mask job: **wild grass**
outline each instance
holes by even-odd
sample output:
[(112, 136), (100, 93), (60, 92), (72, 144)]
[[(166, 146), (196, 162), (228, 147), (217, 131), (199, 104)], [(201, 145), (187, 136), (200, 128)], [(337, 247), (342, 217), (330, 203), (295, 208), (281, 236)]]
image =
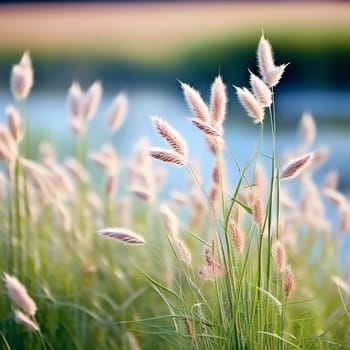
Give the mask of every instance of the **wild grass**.
[[(269, 42), (262, 36), (258, 48), (258, 74), (249, 73), (251, 88), (227, 87), (220, 75), (213, 81), (209, 105), (204, 101), (198, 91), (186, 83), (179, 83), (192, 115), (188, 126), (201, 133), (214, 166), (204, 174), (200, 174), (185, 140), (178, 131), (160, 117), (152, 117), (150, 122), (168, 148), (150, 146), (145, 139), (135, 141), (135, 149), (128, 159), (121, 162), (113, 145), (104, 143), (99, 150), (88, 150), (86, 136), (102, 95), (101, 83), (95, 82), (85, 93), (75, 81), (69, 90), (70, 128), (76, 136), (76, 154), (57, 160), (54, 146), (41, 144), (37, 155), (30, 153), (30, 136), (26, 131), (29, 120), (24, 114), (24, 103), (30, 103), (30, 90), (33, 83), (33, 70), (28, 52), (12, 70), (11, 86), (16, 106), (7, 108), (8, 124), (0, 126), (0, 154), (3, 166), (0, 189), (2, 198), (0, 243), (1, 247), (0, 266), (4, 281), (0, 288), (0, 344), (3, 349), (303, 349), (346, 349), (350, 347), (349, 276), (338, 261), (344, 234), (350, 229), (350, 206), (345, 196), (338, 192), (336, 172), (328, 174), (323, 184), (316, 184), (312, 176), (328, 157), (325, 149), (313, 149), (317, 127), (311, 114), (303, 116), (300, 124), (302, 139), (299, 149), (290, 151), (283, 159), (276, 147), (278, 127), (274, 98), (287, 64), (275, 65)], [(259, 131), (257, 146), (250, 158), (241, 166), (224, 135), (227, 98), (235, 92), (238, 99)], [(180, 166), (185, 180), (189, 178), (187, 193), (173, 191), (166, 198), (159, 196), (166, 170), (171, 171), (172, 166)], [(127, 112), (127, 96), (121, 92), (111, 106), (108, 122), (112, 132), (117, 132)], [(88, 161), (100, 168), (103, 191), (97, 192), (86, 169)], [(339, 225), (327, 221), (324, 203), (328, 199), (338, 208)], [(226, 161), (232, 162), (239, 179), (234, 183), (229, 183), (233, 176), (226, 171)], [(261, 152), (260, 145), (264, 137), (271, 137), (271, 148), (267, 154)], [(210, 188), (205, 188), (203, 178), (210, 179)], [(263, 135), (267, 123), (272, 135)]]

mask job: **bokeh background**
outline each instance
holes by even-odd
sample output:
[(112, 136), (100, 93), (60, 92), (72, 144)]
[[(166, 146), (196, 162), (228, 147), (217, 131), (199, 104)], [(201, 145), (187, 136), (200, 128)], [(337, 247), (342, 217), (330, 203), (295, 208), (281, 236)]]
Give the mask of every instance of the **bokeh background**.
[[(277, 2), (214, 2), (143, 2), (1, 3), (0, 11), (0, 104), (4, 108), (13, 101), (9, 91), (10, 68), (19, 60), (24, 50), (30, 50), (35, 72), (35, 84), (27, 104), (31, 130), (37, 137), (54, 143), (59, 154), (63, 155), (74, 149), (74, 137), (69, 128), (67, 93), (72, 81), (78, 81), (85, 90), (96, 80), (101, 80), (105, 94), (97, 115), (91, 123), (88, 136), (91, 149), (97, 149), (103, 142), (113, 142), (122, 157), (128, 157), (140, 136), (148, 136), (154, 145), (161, 145), (150, 124), (149, 115), (162, 116), (182, 132), (189, 143), (192, 157), (204, 158), (203, 167), (209, 166), (207, 151), (201, 136), (186, 120), (190, 113), (183, 99), (178, 79), (188, 83), (201, 91), (203, 98), (208, 101), (211, 83), (218, 73), (222, 74), (227, 87), (229, 102), (226, 126), (226, 137), (240, 161), (245, 162), (256, 146), (258, 131), (239, 105), (232, 85), (248, 86), (248, 69), (256, 72), (256, 47), (263, 31), (273, 46), (276, 64), (291, 62), (276, 92), (276, 102), (278, 125), (278, 151), (281, 159), (286, 149), (297, 149), (300, 142), (298, 125), (302, 112), (311, 111), (318, 125), (317, 147), (324, 144), (330, 148), (330, 158), (317, 174), (321, 179), (329, 169), (338, 169), (340, 176), (340, 190), (350, 192), (349, 136), (350, 132), (350, 4), (346, 2)], [(129, 95), (129, 110), (125, 124), (116, 135), (110, 135), (106, 125), (106, 112), (115, 95), (123, 90)], [(269, 150), (269, 139), (267, 131), (263, 149)]]

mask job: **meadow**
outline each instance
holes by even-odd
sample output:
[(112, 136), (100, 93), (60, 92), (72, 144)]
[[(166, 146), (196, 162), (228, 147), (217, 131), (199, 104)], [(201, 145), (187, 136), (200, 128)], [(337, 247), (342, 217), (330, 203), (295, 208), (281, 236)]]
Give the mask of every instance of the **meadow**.
[[(211, 169), (201, 169), (200, 162), (193, 160), (185, 138), (166, 121), (166, 116), (151, 116), (150, 120), (160, 144), (150, 144), (146, 138), (134, 141), (134, 149), (122, 160), (112, 143), (103, 143), (98, 150), (89, 148), (86, 135), (95, 133), (89, 127), (103, 95), (100, 82), (95, 82), (84, 92), (78, 82), (73, 82), (68, 92), (70, 123), (66, 130), (75, 136), (75, 152), (60, 159), (56, 156), (59, 146), (36, 140), (27, 132), (31, 117), (27, 114), (34, 71), (29, 53), (25, 52), (11, 72), (10, 87), (14, 103), (6, 108), (7, 123), (0, 126), (0, 156), (3, 168), (0, 185), (1, 205), (0, 268), (3, 281), (0, 286), (0, 343), (3, 349), (332, 349), (350, 349), (349, 275), (339, 259), (344, 238), (350, 227), (350, 205), (346, 197), (337, 190), (337, 172), (329, 172), (320, 184), (313, 177), (327, 160), (327, 149), (314, 147), (317, 131), (315, 120), (309, 112), (300, 117), (300, 146), (285, 152), (276, 148), (278, 121), (274, 100), (284, 73), (289, 67), (288, 62), (275, 62), (269, 41), (262, 35), (258, 41), (256, 66), (240, 68), (246, 71), (249, 87), (239, 87), (218, 74), (210, 88), (210, 100), (206, 103), (191, 82), (178, 82), (191, 117), (183, 122), (194, 132), (203, 134), (204, 157), (212, 160)], [(241, 104), (247, 113), (239, 118), (249, 118), (259, 134), (252, 153), (241, 165), (224, 132), (228, 98)], [(110, 107), (107, 140), (111, 133), (117, 133), (127, 115), (128, 99), (126, 94), (119, 93)], [(174, 173), (188, 185), (185, 191), (172, 190), (160, 196), (167, 174)], [(328, 221), (325, 203), (333, 205), (337, 212), (337, 221)], [(269, 152), (262, 152), (261, 144), (267, 137), (271, 142)], [(88, 163), (96, 167), (95, 175), (88, 173)], [(227, 162), (233, 165), (234, 173), (228, 172)], [(40, 145), (33, 151), (33, 143)]]

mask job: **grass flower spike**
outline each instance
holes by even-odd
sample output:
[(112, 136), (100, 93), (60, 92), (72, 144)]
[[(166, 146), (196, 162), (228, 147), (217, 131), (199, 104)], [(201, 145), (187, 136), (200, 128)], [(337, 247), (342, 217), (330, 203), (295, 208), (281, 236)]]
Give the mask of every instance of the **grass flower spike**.
[(186, 158), (187, 156), (187, 146), (184, 140), (176, 130), (172, 128), (169, 124), (162, 119), (157, 117), (151, 117), (151, 120), (155, 128), (159, 134), (169, 145), (173, 150), (182, 156)]
[(282, 170), (281, 175), (280, 174), (281, 179), (289, 179), (297, 177), (300, 173), (306, 169), (311, 162), (313, 155), (312, 153), (309, 153), (297, 159), (293, 160)]
[(4, 275), (4, 279), (8, 293), (11, 300), (30, 316), (34, 316), (37, 310), (36, 304), (33, 300), (28, 294), (26, 289), (18, 280), (15, 276), (11, 276), (5, 273)]
[(128, 102), (127, 95), (123, 93), (119, 93), (116, 97), (113, 103), (109, 112), (108, 119), (108, 121), (109, 127), (112, 132), (116, 132), (122, 125), (124, 121), (127, 112), (128, 106)]
[(183, 91), (185, 98), (186, 101), (189, 107), (192, 111), (193, 115), (196, 119), (201, 121), (205, 123), (208, 123), (210, 118), (209, 117), (209, 112), (208, 107), (203, 100), (199, 92), (191, 87), (187, 84), (181, 82), (181, 87)]
[(109, 237), (117, 240), (123, 243), (129, 244), (132, 245), (137, 245), (144, 244), (145, 242), (144, 238), (132, 231), (128, 229), (119, 227), (114, 227), (116, 228), (107, 228), (97, 231), (97, 233), (103, 237)]
[(166, 149), (153, 147), (154, 148), (150, 148), (149, 152), (150, 156), (156, 159), (160, 160), (164, 162), (171, 163), (178, 166), (183, 166), (187, 163), (184, 157), (176, 152), (169, 150)]
[(40, 330), (38, 325), (30, 318), (25, 314), (19, 310), (16, 310), (15, 313), (15, 322), (22, 325), (30, 331), (35, 332)]
[(238, 98), (240, 102), (248, 114), (253, 120), (254, 124), (259, 124), (263, 123), (264, 117), (264, 110), (262, 106), (259, 102), (254, 96), (247, 88), (243, 88), (235, 87)]
[(275, 66), (273, 56), (272, 49), (270, 44), (262, 34), (258, 47), (257, 54), (259, 71), (264, 81), (269, 87), (273, 87), (277, 85), (281, 78), (284, 72), (286, 65), (284, 64), (280, 66)]
[(22, 57), (19, 63), (13, 66), (11, 74), (10, 83), (12, 93), (16, 100), (22, 100), (26, 99), (29, 94), (33, 84), (33, 71), (30, 57), (28, 52), (25, 52)]

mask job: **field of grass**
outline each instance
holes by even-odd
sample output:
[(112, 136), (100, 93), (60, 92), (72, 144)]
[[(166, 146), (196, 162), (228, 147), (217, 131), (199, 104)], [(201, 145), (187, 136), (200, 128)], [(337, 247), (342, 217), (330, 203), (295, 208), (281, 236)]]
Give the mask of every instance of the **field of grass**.
[[(194, 133), (201, 133), (208, 152), (203, 156), (212, 158), (213, 167), (200, 172), (200, 164), (191, 159), (191, 152), (182, 136), (161, 117), (152, 117), (150, 121), (159, 135), (159, 145), (150, 145), (146, 139), (134, 140), (135, 147), (126, 159), (119, 159), (117, 151), (108, 141), (98, 150), (91, 150), (86, 142), (91, 120), (102, 97), (101, 85), (96, 81), (85, 93), (76, 82), (69, 89), (70, 130), (76, 137), (76, 152), (61, 159), (56, 158), (57, 146), (44, 143), (33, 153), (33, 136), (25, 132), (31, 117), (26, 113), (33, 81), (33, 68), (29, 54), (25, 53), (11, 71), (11, 88), (15, 105), (6, 109), (7, 124), (0, 125), (0, 156), (2, 161), (1, 194), (0, 271), (4, 279), (0, 286), (0, 344), (3, 349), (309, 349), (348, 349), (350, 345), (350, 292), (348, 266), (339, 261), (344, 235), (350, 230), (350, 203), (337, 189), (337, 173), (329, 173), (322, 183), (315, 183), (313, 176), (327, 159), (327, 151), (323, 148), (315, 149), (316, 125), (311, 115), (304, 114), (300, 123), (300, 148), (283, 153), (276, 146), (278, 125), (274, 102), (279, 80), (289, 67), (273, 60), (268, 42), (262, 37), (259, 43), (257, 67), (250, 67), (250, 89), (236, 87), (237, 102), (242, 104), (257, 131), (255, 152), (241, 165), (224, 134), (227, 98), (235, 99), (231, 84), (218, 75), (211, 86), (210, 100), (207, 104), (196, 89), (185, 83), (180, 85), (192, 116), (187, 123)], [(127, 113), (127, 96), (119, 93), (111, 107), (109, 133), (117, 132)], [(166, 180), (166, 172), (176, 172), (188, 185), (188, 191), (159, 194)], [(324, 204), (328, 201), (338, 210), (338, 222), (328, 222)], [(99, 177), (93, 180), (86, 169), (89, 162), (99, 169)], [(272, 139), (269, 154), (260, 151), (263, 138)], [(225, 172), (226, 162), (235, 164), (235, 174)]]

